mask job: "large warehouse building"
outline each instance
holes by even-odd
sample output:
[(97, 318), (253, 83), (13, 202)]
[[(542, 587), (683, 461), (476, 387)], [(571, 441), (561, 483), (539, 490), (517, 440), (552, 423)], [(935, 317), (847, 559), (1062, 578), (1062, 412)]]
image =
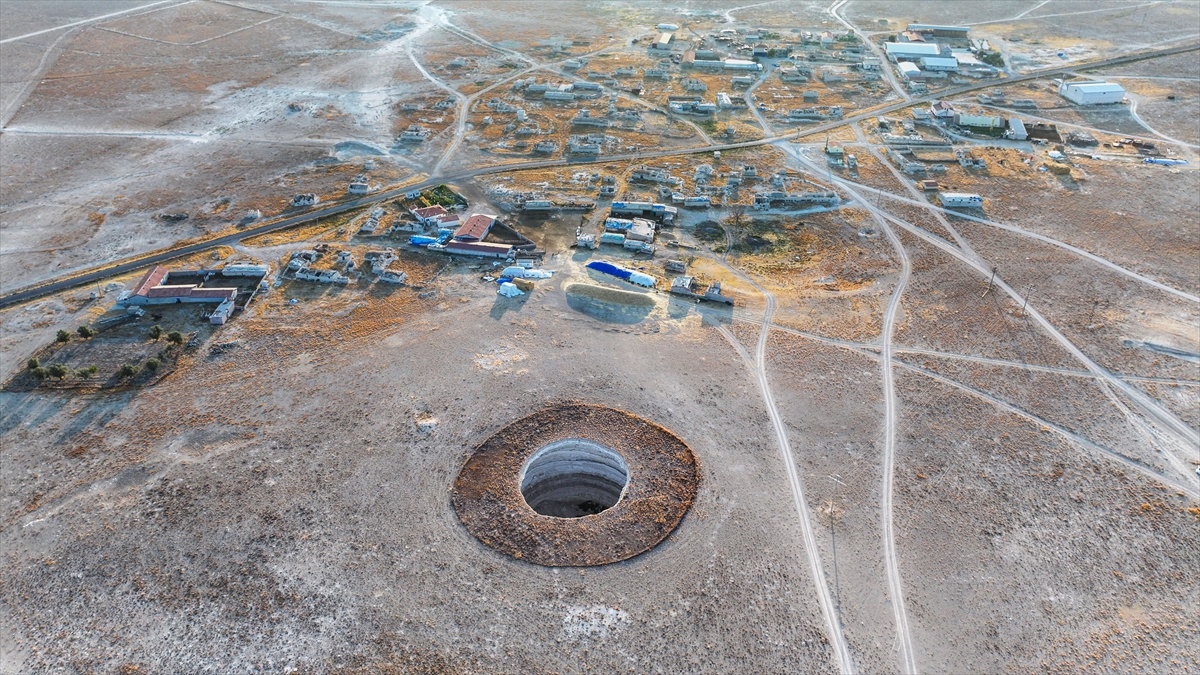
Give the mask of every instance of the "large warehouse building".
[(941, 51), (939, 45), (930, 43), (893, 43), (889, 42), (884, 44), (887, 55), (892, 62), (901, 61), (916, 61), (924, 57), (938, 57)]
[(1073, 81), (1059, 84), (1058, 93), (1065, 98), (1079, 105), (1086, 105), (1118, 103), (1124, 99), (1125, 91), (1119, 84), (1102, 81)]

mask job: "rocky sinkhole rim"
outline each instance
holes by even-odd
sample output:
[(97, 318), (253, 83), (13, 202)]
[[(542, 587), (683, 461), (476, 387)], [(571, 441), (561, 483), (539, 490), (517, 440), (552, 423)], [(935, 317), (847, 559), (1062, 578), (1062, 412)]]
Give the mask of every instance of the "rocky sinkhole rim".
[(536, 512), (545, 516), (564, 518), (576, 518), (601, 513), (619, 503), (629, 482), (628, 466), (620, 453), (600, 443), (584, 438), (567, 438), (552, 442), (538, 449), (525, 461), (520, 478), (520, 489), (527, 504)]
[[(451, 489), (451, 504), (463, 526), (486, 546), (522, 561), (549, 566), (589, 566), (623, 561), (654, 548), (670, 535), (688, 511), (698, 489), (700, 473), (696, 458), (687, 444), (669, 430), (630, 413), (603, 406), (572, 402), (550, 406), (507, 424), (470, 452)], [(602, 497), (597, 501), (613, 503), (597, 512), (547, 515), (534, 507), (547, 499), (579, 505), (585, 500), (570, 500), (587, 495)], [(576, 490), (569, 484), (576, 473), (585, 476), (587, 484)], [(555, 482), (565, 476), (568, 483)], [(541, 509), (562, 514), (553, 508)]]

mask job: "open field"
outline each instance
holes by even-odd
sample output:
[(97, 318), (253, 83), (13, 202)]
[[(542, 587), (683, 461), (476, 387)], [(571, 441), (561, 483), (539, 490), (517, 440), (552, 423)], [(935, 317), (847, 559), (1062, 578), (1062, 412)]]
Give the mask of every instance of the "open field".
[[(1124, 85), (1127, 103), (1068, 105), (1047, 77), (1003, 83), (1031, 69), (1177, 43), (1195, 31), (1195, 9), (1180, 3), (1052, 2), (686, 2), (279, 2), (60, 2), (0, 4), (0, 291), (5, 293), (98, 265), (125, 272), (0, 308), (0, 675), (11, 673), (1083, 673), (1200, 671), (1200, 591), (1189, 576), (1200, 566), (1200, 253), (1195, 51), (1092, 72)], [(911, 22), (965, 24), (1005, 59), (1003, 73), (952, 98), (957, 112), (1049, 122), (1096, 137), (1095, 147), (976, 136), (950, 121), (913, 120), (933, 100), (891, 76), (867, 81), (857, 64)], [(209, 277), (147, 283), (131, 256), (219, 236), (164, 266), (223, 271), (250, 301), (213, 326)], [(790, 109), (839, 105), (845, 117), (900, 101), (889, 121), (787, 123)], [(689, 51), (747, 60), (758, 48), (761, 70), (688, 68)], [(527, 246), (495, 259), (445, 253), (477, 240)], [(144, 316), (85, 338), (81, 332), (154, 297)], [(556, 102), (527, 86), (595, 82)], [(668, 110), (689, 93), (717, 109), (709, 116)], [(782, 82), (777, 65), (811, 65), (811, 82)], [(978, 103), (996, 87), (1037, 109)], [(569, 137), (592, 133), (599, 153), (568, 152)], [(495, 215), (491, 230), (456, 230), (472, 214)], [(940, 208), (956, 191), (980, 196), (978, 207)], [(1145, 140), (1179, 165), (1144, 164)], [(777, 135), (819, 123), (822, 131), (797, 139)], [(409, 209), (440, 200), (453, 214)], [(320, 202), (293, 208), (293, 196), (309, 192)], [(956, 150), (987, 164), (965, 169)], [(344, 203), (358, 180), (368, 195)], [(610, 124), (577, 123), (581, 110)]]

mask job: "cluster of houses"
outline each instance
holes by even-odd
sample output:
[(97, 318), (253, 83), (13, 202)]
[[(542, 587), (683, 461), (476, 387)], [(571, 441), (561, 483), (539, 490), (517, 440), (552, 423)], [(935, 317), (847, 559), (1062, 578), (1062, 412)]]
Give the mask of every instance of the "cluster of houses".
[(605, 220), (600, 234), (577, 232), (576, 241), (577, 246), (595, 249), (601, 244), (617, 245), (634, 252), (653, 255), (656, 249), (653, 244), (659, 227), (673, 225), (678, 214), (676, 207), (654, 202), (626, 202), (618, 201), (611, 204), (609, 215)]
[[(297, 280), (344, 285), (350, 283), (349, 273), (359, 269), (360, 264), (349, 250), (332, 251), (325, 245), (321, 245), (316, 248), (293, 252), (284, 272)], [(397, 284), (404, 283), (407, 279), (407, 273), (399, 267), (399, 257), (393, 248), (368, 251), (363, 255), (361, 267), (369, 269), (371, 273), (376, 275), (380, 282)], [(328, 253), (336, 256), (335, 264), (342, 267), (343, 273), (333, 268), (317, 268), (312, 265)]]
[(212, 324), (224, 324), (236, 309), (243, 309), (265, 285), (271, 269), (268, 265), (250, 262), (230, 263), (219, 270), (171, 270), (162, 266), (156, 266), (149, 270), (130, 291), (123, 292), (117, 302), (117, 306), (133, 309), (143, 306), (170, 304), (210, 304), (216, 306), (207, 315)]

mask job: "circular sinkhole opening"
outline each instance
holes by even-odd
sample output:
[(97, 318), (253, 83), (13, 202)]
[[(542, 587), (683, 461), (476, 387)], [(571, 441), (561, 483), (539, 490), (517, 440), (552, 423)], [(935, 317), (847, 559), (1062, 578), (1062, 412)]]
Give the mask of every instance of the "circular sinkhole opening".
[(538, 514), (558, 518), (576, 518), (598, 514), (616, 505), (620, 500), (629, 482), (628, 466), (620, 453), (595, 441), (569, 437), (543, 446), (526, 460), (521, 477), (521, 492), (527, 504)]

